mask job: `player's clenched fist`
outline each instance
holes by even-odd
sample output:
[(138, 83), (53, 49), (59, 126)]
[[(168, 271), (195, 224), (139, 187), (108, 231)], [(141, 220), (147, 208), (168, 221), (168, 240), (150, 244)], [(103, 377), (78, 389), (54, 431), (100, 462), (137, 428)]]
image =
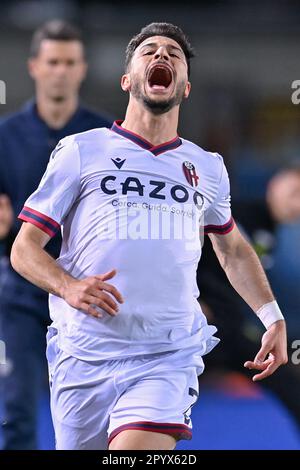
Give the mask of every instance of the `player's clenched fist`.
[(106, 282), (104, 282), (114, 277), (116, 273), (115, 269), (107, 273), (100, 275), (91, 276), (81, 280), (68, 280), (62, 296), (67, 303), (73, 307), (93, 316), (98, 318), (103, 316), (96, 307), (98, 307), (114, 317), (118, 312), (118, 303), (123, 303), (123, 298), (119, 291), (112, 285)]

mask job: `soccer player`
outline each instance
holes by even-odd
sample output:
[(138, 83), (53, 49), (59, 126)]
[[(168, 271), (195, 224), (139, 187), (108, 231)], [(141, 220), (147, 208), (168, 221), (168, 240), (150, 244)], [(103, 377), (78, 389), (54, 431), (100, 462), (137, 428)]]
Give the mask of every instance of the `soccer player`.
[[(5, 247), (6, 256), (1, 260), (0, 297), (0, 315), (1, 329), (0, 338), (6, 342), (7, 366), (5, 370), (5, 377), (2, 377), (4, 410), (3, 425), (3, 448), (7, 450), (35, 449), (37, 445), (36, 430), (37, 406), (41, 388), (48, 373), (44, 356), (46, 331), (50, 321), (47, 294), (20, 277), (12, 268), (8, 260), (12, 244), (21, 224), (17, 217), (26, 198), (34, 191), (46, 169), (50, 154), (61, 139), (67, 135), (84, 131), (92, 128), (112, 125), (107, 118), (83, 106), (79, 101), (79, 88), (86, 75), (87, 67), (81, 35), (77, 28), (63, 21), (55, 20), (42, 25), (34, 34), (31, 45), (29, 64), (29, 72), (35, 83), (36, 96), (19, 111), (9, 116), (2, 117), (0, 124), (0, 239)], [(57, 258), (60, 248), (60, 237), (55, 237), (46, 249)]]
[[(267, 330), (256, 358), (247, 362), (246, 367), (260, 370), (254, 380), (266, 378), (287, 360), (285, 323), (257, 257), (249, 245), (242, 237), (231, 216), (228, 177), (221, 156), (202, 149), (177, 135), (179, 109), (182, 99), (187, 98), (191, 87), (189, 79), (192, 49), (183, 32), (176, 26), (164, 23), (154, 23), (145, 27), (129, 43), (126, 54), (126, 69), (121, 81), (122, 90), (129, 93), (129, 102), (124, 122), (115, 122), (111, 130), (97, 129), (64, 138), (53, 152), (46, 172), (38, 188), (27, 200), (20, 216), (24, 223), (14, 244), (11, 257), (13, 266), (21, 275), (50, 293), (50, 309), (53, 322), (49, 329), (47, 353), (50, 375), (52, 412), (58, 449), (133, 449), (172, 450), (179, 439), (191, 439), (191, 408), (198, 396), (198, 376), (203, 370), (202, 356), (211, 350), (219, 340), (213, 336), (217, 328), (208, 325), (197, 301), (196, 270), (201, 251), (200, 235), (203, 219), (217, 255), (232, 284), (265, 324)], [(63, 243), (60, 258), (56, 262), (42, 248), (62, 225)]]

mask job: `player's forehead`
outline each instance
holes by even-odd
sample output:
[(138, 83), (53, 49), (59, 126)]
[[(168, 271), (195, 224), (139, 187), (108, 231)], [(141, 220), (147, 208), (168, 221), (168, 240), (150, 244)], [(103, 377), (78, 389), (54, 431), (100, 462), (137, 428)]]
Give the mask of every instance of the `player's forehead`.
[(184, 53), (181, 47), (178, 42), (171, 38), (164, 36), (151, 36), (143, 41), (138, 47), (137, 50), (140, 50), (147, 47), (154, 47), (160, 48), (158, 47), (164, 46), (171, 49), (175, 49), (179, 50), (183, 55)]

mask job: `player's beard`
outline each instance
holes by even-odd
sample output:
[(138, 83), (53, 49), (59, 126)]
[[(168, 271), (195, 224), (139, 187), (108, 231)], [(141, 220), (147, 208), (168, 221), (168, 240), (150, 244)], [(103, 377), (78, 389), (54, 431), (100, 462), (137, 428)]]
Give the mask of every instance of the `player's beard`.
[(160, 115), (168, 112), (175, 106), (179, 105), (183, 100), (186, 83), (183, 81), (179, 82), (176, 88), (176, 90), (172, 97), (168, 99), (162, 100), (156, 100), (145, 95), (142, 89), (141, 84), (137, 79), (132, 81), (131, 93), (133, 97), (139, 101), (142, 101), (146, 108), (156, 115)]

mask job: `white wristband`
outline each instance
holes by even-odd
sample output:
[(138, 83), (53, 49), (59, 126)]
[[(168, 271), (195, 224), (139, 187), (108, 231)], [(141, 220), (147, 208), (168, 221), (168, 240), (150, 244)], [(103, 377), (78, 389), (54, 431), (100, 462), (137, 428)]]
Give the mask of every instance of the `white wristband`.
[(256, 313), (256, 314), (264, 325), (266, 329), (268, 329), (270, 325), (274, 323), (279, 320), (284, 320), (284, 318), (278, 305), (276, 301), (275, 300), (262, 306)]

